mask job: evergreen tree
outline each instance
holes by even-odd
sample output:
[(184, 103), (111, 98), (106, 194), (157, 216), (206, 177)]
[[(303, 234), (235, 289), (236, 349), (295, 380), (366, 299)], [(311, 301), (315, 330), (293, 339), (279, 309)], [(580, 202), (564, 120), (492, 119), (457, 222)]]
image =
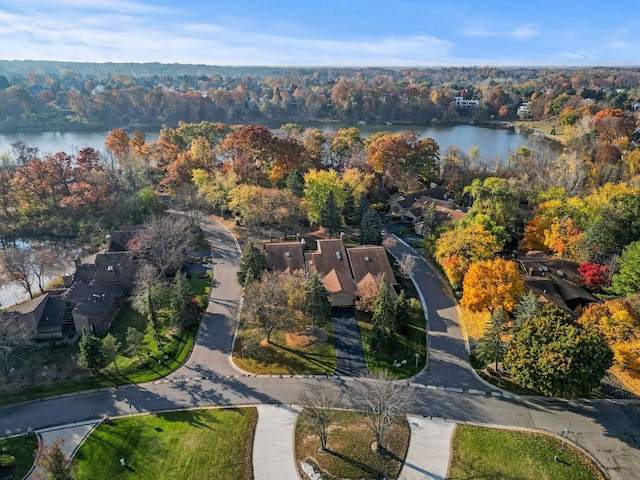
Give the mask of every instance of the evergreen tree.
[(330, 239), (333, 235), (333, 234), (338, 232), (342, 225), (342, 219), (340, 210), (338, 207), (334, 193), (331, 190), (328, 195), (321, 213), (321, 224), (328, 232)]
[(252, 282), (259, 280), (267, 270), (267, 264), (266, 257), (263, 251), (251, 241), (250, 239), (242, 252), (240, 266), (237, 275), (238, 281), (241, 286), (245, 287)]
[(317, 273), (313, 273), (306, 282), (305, 287), (306, 298), (305, 305), (305, 313), (311, 318), (314, 329), (320, 326), (331, 320), (331, 303), (328, 292)]
[(391, 329), (395, 323), (395, 315), (394, 302), (391, 296), (391, 288), (388, 282), (385, 274), (383, 274), (380, 279), (378, 288), (378, 292), (374, 306), (374, 312), (372, 318), (372, 336), (370, 342), (371, 350), (375, 352), (381, 352), (389, 346), (390, 340), (392, 333)]
[(368, 207), (362, 218), (360, 226), (360, 244), (365, 245), (369, 244), (374, 245), (382, 245), (382, 224), (379, 216), (375, 209)]
[(512, 326), (512, 333), (514, 333), (521, 328), (523, 324), (536, 316), (541, 311), (541, 304), (538, 302), (537, 297), (531, 290), (523, 296), (515, 310), (513, 315)]
[(292, 170), (287, 177), (286, 182), (286, 186), (295, 196), (300, 198), (304, 196), (304, 191), (305, 183), (304, 178), (300, 171), (296, 170)]
[(612, 285), (606, 290), (619, 295), (626, 295), (635, 293), (640, 291), (640, 240), (626, 246), (618, 260), (619, 268), (618, 272), (612, 276)]
[(97, 373), (108, 364), (104, 354), (101, 340), (96, 336), (91, 333), (84, 331), (78, 345), (79, 347), (79, 353), (78, 364), (82, 367), (88, 369), (93, 374)]
[(116, 360), (121, 348), (121, 344), (113, 334), (109, 333), (102, 339), (102, 352), (104, 356), (107, 363), (113, 363), (115, 370), (119, 372), (118, 366)]
[(353, 225), (354, 218), (356, 209), (354, 193), (352, 188), (347, 186), (345, 189), (345, 200), (344, 205), (342, 210), (342, 214), (346, 224)]
[(139, 330), (134, 327), (128, 327), (127, 330), (125, 339), (126, 345), (125, 354), (129, 356), (137, 356), (139, 360), (140, 364), (144, 363), (143, 362), (141, 354), (142, 349), (145, 344), (144, 341), (145, 336), (144, 332)]
[(405, 292), (406, 291), (402, 290), (399, 295), (394, 304), (395, 328), (394, 326), (393, 331), (403, 336), (407, 335), (409, 329), (410, 319), (410, 315), (408, 303)]
[(369, 206), (369, 204), (367, 200), (366, 193), (362, 192), (359, 199), (358, 204), (354, 210), (352, 220), (351, 218), (352, 225), (360, 225), (363, 216)]
[(491, 362), (495, 362), (495, 371), (498, 372), (498, 363), (502, 361), (506, 352), (507, 345), (502, 338), (505, 319), (504, 310), (500, 308), (492, 314), (483, 334), (476, 348), (475, 353), (477, 358), (486, 364)]
[(195, 311), (192, 307), (193, 305), (190, 301), (192, 294), (191, 286), (185, 275), (178, 271), (175, 276), (169, 288), (169, 305), (171, 317), (171, 324), (178, 326), (182, 326), (190, 324), (194, 319), (195, 315)]
[(423, 220), (422, 235), (427, 236), (435, 232), (438, 226), (435, 208), (435, 203), (431, 202), (424, 210), (423, 216)]

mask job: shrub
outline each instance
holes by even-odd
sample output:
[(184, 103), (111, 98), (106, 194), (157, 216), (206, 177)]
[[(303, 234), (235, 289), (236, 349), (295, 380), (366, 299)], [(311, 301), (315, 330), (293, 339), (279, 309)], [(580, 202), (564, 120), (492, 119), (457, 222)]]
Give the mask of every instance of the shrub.
[(7, 469), (13, 466), (15, 462), (15, 457), (9, 454), (5, 453), (1, 453), (0, 456), (0, 469)]

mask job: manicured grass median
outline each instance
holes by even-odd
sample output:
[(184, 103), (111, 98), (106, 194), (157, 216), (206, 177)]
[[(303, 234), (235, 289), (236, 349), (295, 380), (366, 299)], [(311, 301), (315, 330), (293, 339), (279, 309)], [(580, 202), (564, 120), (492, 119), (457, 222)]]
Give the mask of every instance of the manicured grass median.
[[(370, 372), (385, 371), (396, 378), (405, 378), (415, 375), (421, 371), (424, 366), (426, 357), (426, 323), (422, 309), (413, 313), (405, 335), (396, 335), (392, 348), (385, 352), (376, 353), (372, 352), (369, 346), (372, 333), (371, 315), (364, 312), (356, 312), (362, 335), (366, 361)], [(419, 353), (417, 367), (415, 353)], [(399, 362), (401, 366), (396, 366)]]
[[(244, 357), (237, 351), (240, 343), (236, 343), (236, 351), (233, 358), (235, 364), (244, 370), (258, 374), (282, 374), (331, 375), (335, 372), (336, 364), (336, 358), (335, 343), (332, 324), (329, 323), (323, 327), (327, 332), (327, 341), (320, 341), (304, 347), (297, 346), (288, 342), (286, 332), (279, 331), (272, 333), (272, 344), (263, 344), (255, 354), (250, 357)], [(240, 331), (239, 338), (251, 335), (246, 331)]]
[(405, 419), (401, 424), (395, 424), (390, 427), (385, 438), (385, 446), (390, 453), (385, 455), (374, 452), (371, 447), (374, 437), (370, 430), (363, 424), (360, 413), (342, 411), (337, 413), (335, 421), (329, 432), (327, 445), (328, 452), (319, 452), (320, 442), (312, 427), (303, 417), (299, 417), (295, 432), (295, 453), (297, 466), (302, 461), (314, 464), (332, 477), (322, 477), (351, 479), (372, 478), (397, 478), (402, 467), (409, 443), (410, 429)]
[[(252, 445), (257, 415), (256, 409), (251, 408), (235, 409), (212, 409), (139, 416), (117, 419), (101, 424), (84, 443), (75, 456), (75, 480), (164, 479), (198, 480), (214, 479), (237, 480), (252, 479)], [(126, 467), (120, 465), (120, 458), (125, 458)]]
[(452, 446), (452, 458), (448, 478), (452, 480), (468, 480), (482, 478), (510, 478), (522, 480), (600, 480), (605, 479), (597, 469), (585, 456), (557, 438), (541, 434), (465, 425), (458, 425), (455, 430)]
[(0, 440), (0, 453), (6, 453), (16, 458), (17, 469), (14, 478), (21, 479), (29, 472), (35, 460), (35, 455), (38, 445), (38, 439), (36, 435), (24, 435)]

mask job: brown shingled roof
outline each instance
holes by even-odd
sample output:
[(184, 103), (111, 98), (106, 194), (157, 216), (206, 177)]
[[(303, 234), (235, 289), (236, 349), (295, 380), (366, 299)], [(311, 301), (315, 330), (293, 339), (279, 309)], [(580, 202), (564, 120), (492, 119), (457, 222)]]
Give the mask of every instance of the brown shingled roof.
[(332, 294), (340, 292), (346, 292), (352, 294), (356, 293), (356, 286), (351, 276), (350, 276), (333, 269), (322, 278), (323, 283), (328, 292)]
[(367, 245), (365, 246), (355, 247), (347, 249), (349, 260), (355, 281), (358, 284), (369, 274), (376, 276), (383, 273), (385, 274), (390, 285), (396, 285), (397, 283), (392, 267), (387, 256), (386, 251), (383, 246)]
[(322, 239), (317, 242), (318, 248), (317, 252), (305, 254), (305, 259), (308, 270), (312, 273), (317, 273), (320, 275), (327, 275), (330, 271), (335, 269), (337, 272), (346, 277), (351, 277), (351, 269), (349, 265), (347, 254), (342, 240), (338, 239)]
[(285, 242), (281, 243), (269, 243), (265, 245), (265, 252), (268, 266), (272, 270), (291, 273), (305, 269), (304, 260), (304, 250), (303, 245), (299, 242)]

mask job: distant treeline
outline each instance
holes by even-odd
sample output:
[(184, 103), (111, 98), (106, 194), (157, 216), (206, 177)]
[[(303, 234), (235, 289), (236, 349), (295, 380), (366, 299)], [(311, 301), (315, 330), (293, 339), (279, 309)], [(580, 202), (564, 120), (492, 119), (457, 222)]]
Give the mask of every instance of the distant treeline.
[[(119, 127), (123, 125), (157, 127), (164, 125), (177, 126), (179, 121), (190, 122), (210, 121), (230, 124), (251, 123), (277, 124), (289, 122), (308, 123), (320, 121), (430, 124), (444, 122), (511, 120), (523, 115), (533, 119), (558, 118), (559, 122), (569, 125), (581, 115), (573, 113), (586, 106), (592, 113), (608, 108), (631, 112), (635, 101), (640, 99), (639, 69), (610, 68), (554, 69), (476, 67), (462, 68), (351, 68), (229, 67), (151, 63), (91, 63), (32, 61), (0, 61), (0, 131), (35, 129), (98, 129)], [(455, 102), (455, 96), (479, 102), (463, 107)]]

